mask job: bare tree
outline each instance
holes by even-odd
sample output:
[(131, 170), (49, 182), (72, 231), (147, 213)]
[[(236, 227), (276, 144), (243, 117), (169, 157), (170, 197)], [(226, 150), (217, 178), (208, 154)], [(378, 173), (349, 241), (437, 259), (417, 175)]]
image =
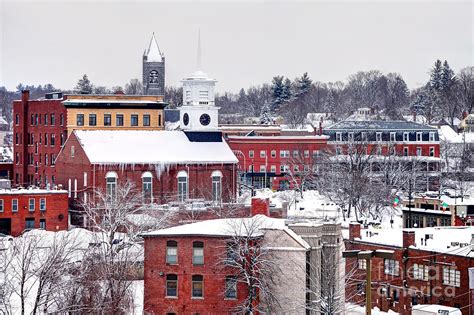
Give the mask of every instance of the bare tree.
[(125, 88), (124, 93), (128, 95), (142, 95), (143, 93), (143, 86), (140, 80), (136, 79), (131, 79), (130, 82), (125, 84)]

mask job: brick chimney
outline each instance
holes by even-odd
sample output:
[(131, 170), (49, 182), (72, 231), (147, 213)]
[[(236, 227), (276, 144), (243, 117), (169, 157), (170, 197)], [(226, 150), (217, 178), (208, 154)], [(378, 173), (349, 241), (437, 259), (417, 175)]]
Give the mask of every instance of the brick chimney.
[(404, 230), (403, 233), (403, 246), (404, 248), (408, 248), (410, 246), (414, 246), (416, 245), (415, 240), (415, 231), (408, 231)]
[(413, 122), (417, 122), (416, 121), (417, 114), (416, 111), (413, 111)]
[(251, 216), (254, 216), (260, 214), (270, 217), (270, 199), (268, 198), (253, 197), (251, 201)]
[(468, 115), (468, 113), (465, 109), (465, 111), (463, 111), (462, 115), (462, 119), (466, 119)]
[(321, 116), (321, 119), (319, 123), (319, 136), (323, 135), (322, 134), (323, 129), (322, 126), (323, 122), (323, 118)]
[(360, 224), (355, 222), (351, 222), (349, 225), (349, 240), (353, 240), (356, 238), (361, 238), (361, 226)]
[(29, 98), (30, 92), (29, 90), (24, 90), (20, 93), (22, 93), (21, 98), (22, 102), (24, 103), (28, 102)]

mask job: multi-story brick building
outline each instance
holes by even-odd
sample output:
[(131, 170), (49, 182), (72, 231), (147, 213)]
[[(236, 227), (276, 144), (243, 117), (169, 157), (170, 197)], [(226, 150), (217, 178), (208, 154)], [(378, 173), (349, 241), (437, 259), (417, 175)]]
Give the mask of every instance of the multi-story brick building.
[(245, 136), (227, 136), (227, 142), (239, 160), (239, 165), (240, 175), (246, 185), (256, 188), (268, 187), (275, 189), (287, 189), (294, 186), (293, 180), (298, 177), (298, 173), (311, 171), (316, 167), (318, 158), (322, 152), (327, 146), (327, 136), (312, 135), (304, 136), (258, 136), (249, 135)]
[(25, 230), (39, 228), (51, 231), (67, 230), (68, 226), (68, 200), (67, 191), (61, 190), (29, 189), (0, 189), (0, 233), (2, 233), (14, 236), (18, 236)]
[[(393, 229), (361, 230), (360, 224), (351, 224), (349, 230), (349, 237), (345, 242), (346, 250), (350, 251), (355, 250), (363, 251), (372, 250), (391, 250), (395, 253), (393, 259), (372, 258), (372, 307), (377, 307), (384, 311), (392, 310), (401, 314), (411, 314), (412, 306), (418, 304), (436, 304), (460, 308), (463, 314), (471, 314), (473, 307), (470, 302), (472, 293), (469, 287), (468, 269), (474, 266), (474, 255), (472, 248), (474, 231), (474, 227), (440, 227), (409, 229)], [(366, 261), (355, 258), (346, 258), (346, 274), (350, 275), (346, 289), (346, 295), (351, 302), (363, 304), (365, 300), (364, 290), (366, 277)]]
[(73, 130), (95, 130), (99, 129), (122, 130), (164, 130), (163, 111), (164, 105), (162, 96), (110, 95), (64, 95), (60, 93), (48, 93), (44, 99), (30, 100), (28, 91), (23, 91), (21, 100), (13, 102), (14, 134), (14, 169), (13, 181), (15, 186), (24, 186), (33, 185), (45, 188), (56, 184), (56, 170), (55, 161), (68, 135)]

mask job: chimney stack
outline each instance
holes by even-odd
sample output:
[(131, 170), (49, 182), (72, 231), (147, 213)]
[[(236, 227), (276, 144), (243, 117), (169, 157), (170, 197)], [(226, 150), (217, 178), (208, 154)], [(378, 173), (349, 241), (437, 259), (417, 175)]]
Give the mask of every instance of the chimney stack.
[(409, 246), (414, 246), (416, 245), (415, 240), (415, 231), (410, 231), (404, 230), (403, 233), (403, 247), (406, 248), (411, 247)]
[(416, 122), (416, 120), (417, 114), (415, 110), (413, 112), (413, 121)]
[(356, 238), (361, 238), (361, 226), (359, 223), (355, 222), (351, 222), (349, 225), (349, 240), (353, 240)]
[(319, 136), (323, 135), (322, 134), (322, 129), (323, 131), (322, 124), (322, 118), (321, 121), (319, 123)]
[(270, 199), (268, 198), (253, 197), (251, 201), (251, 216), (254, 216), (260, 214), (270, 217)]
[(22, 102), (24, 103), (28, 102), (29, 98), (30, 92), (29, 90), (24, 90), (20, 93), (22, 93), (21, 98)]

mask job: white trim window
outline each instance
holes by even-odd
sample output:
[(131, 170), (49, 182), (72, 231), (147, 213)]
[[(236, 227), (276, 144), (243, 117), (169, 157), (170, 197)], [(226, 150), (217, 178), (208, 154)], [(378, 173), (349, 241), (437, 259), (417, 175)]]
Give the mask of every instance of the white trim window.
[(266, 151), (265, 150), (261, 150), (260, 152), (260, 156), (261, 158), (265, 158), (266, 156)]
[(309, 158), (310, 154), (309, 152), (311, 151), (307, 150), (304, 150), (304, 156), (305, 158)]
[(404, 147), (403, 150), (403, 155), (405, 156), (409, 156), (409, 148), (408, 147)]
[(429, 142), (435, 142), (435, 132), (429, 132)]
[(358, 259), (358, 269), (365, 270), (367, 269), (367, 263), (366, 259)]
[(272, 173), (276, 173), (276, 165), (271, 165), (271, 171)]
[(429, 147), (429, 155), (430, 157), (434, 157), (435, 155), (435, 147)]
[(417, 132), (416, 135), (416, 140), (417, 142), (421, 142), (422, 140), (422, 134), (424, 133), (420, 132)]
[(336, 132), (335, 137), (335, 141), (341, 142), (342, 140), (342, 133), (340, 132)]
[(260, 165), (260, 172), (262, 173), (266, 172), (266, 166), (264, 165)]
[(390, 132), (390, 142), (396, 142), (396, 133), (394, 132)]
[(147, 171), (143, 173), (141, 177), (142, 179), (142, 191), (143, 197), (145, 202), (152, 202), (153, 200), (153, 178), (152, 173)]
[(249, 158), (254, 158), (254, 150), (249, 150)]
[(46, 211), (46, 198), (40, 198), (40, 211)]
[(362, 142), (366, 142), (368, 141), (367, 132), (361, 132), (361, 140)]
[(186, 171), (180, 171), (177, 176), (178, 188), (178, 201), (180, 202), (184, 202), (188, 197), (188, 175)]
[(337, 155), (341, 155), (342, 153), (342, 151), (340, 147), (338, 145), (335, 149), (335, 154)]
[(117, 182), (118, 176), (116, 172), (110, 171), (112, 172), (107, 172), (106, 177), (106, 194), (107, 198), (113, 198), (116, 196)]
[(4, 200), (2, 199), (0, 199), (0, 212), (4, 212)]
[(422, 156), (422, 148), (421, 147), (417, 147), (416, 150), (416, 155), (418, 156)]
[(276, 158), (276, 150), (272, 150), (271, 152), (271, 156), (272, 158)]
[(18, 199), (12, 199), (12, 212), (18, 212)]
[(349, 132), (348, 135), (348, 140), (349, 142), (353, 142), (354, 140), (354, 132)]
[(403, 135), (403, 140), (404, 142), (408, 142), (409, 140), (409, 132), (404, 132)]
[(33, 198), (29, 198), (29, 210), (30, 212), (34, 212), (35, 210), (35, 199)]
[(222, 188), (222, 173), (217, 170), (212, 172), (211, 176), (212, 182), (212, 201), (215, 202), (221, 202)]
[(390, 275), (399, 276), (400, 273), (399, 262), (395, 260), (389, 259), (385, 259), (384, 262), (384, 273)]
[(460, 287), (460, 270), (458, 270), (454, 267), (443, 267), (443, 284), (449, 286)]
[(376, 142), (382, 142), (382, 132), (376, 132)]
[(416, 262), (413, 266), (413, 277), (414, 279), (428, 281), (429, 277), (429, 267), (425, 265), (421, 264), (416, 264)]

